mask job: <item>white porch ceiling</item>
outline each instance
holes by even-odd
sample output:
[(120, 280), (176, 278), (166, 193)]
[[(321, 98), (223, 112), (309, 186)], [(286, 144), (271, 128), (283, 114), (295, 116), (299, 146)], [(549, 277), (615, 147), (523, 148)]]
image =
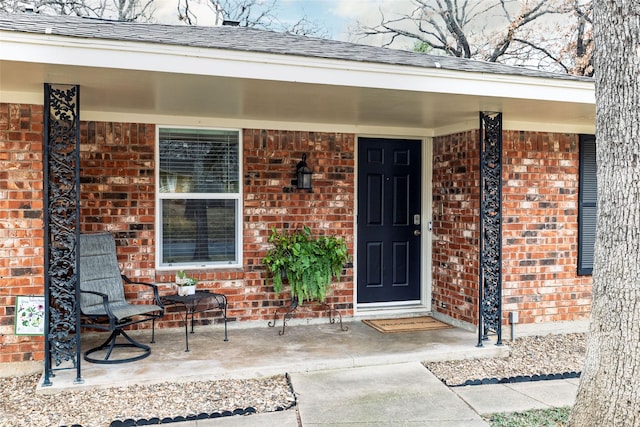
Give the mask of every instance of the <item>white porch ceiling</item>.
[(212, 118), (233, 118), (254, 121), (268, 121), (427, 129), (435, 130), (452, 127), (477, 120), (479, 111), (503, 112), (505, 122), (544, 128), (584, 128), (576, 131), (587, 132), (594, 127), (594, 104), (444, 93), (425, 92), (253, 79), (143, 71), (7, 61), (1, 61), (0, 66), (0, 98), (27, 97), (42, 103), (43, 83), (79, 84), (81, 88), (81, 111), (134, 114)]

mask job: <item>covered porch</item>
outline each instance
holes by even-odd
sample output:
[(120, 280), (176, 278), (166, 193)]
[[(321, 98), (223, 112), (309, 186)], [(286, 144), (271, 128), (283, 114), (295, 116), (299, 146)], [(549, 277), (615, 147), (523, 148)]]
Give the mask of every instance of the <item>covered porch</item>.
[[(257, 37), (253, 32), (221, 28), (194, 44), (167, 42), (146, 30), (185, 32), (185, 28), (145, 27), (144, 31), (123, 23), (95, 23), (72, 18), (30, 17), (0, 19), (7, 46), (0, 60), (3, 90), (0, 99), (16, 111), (32, 111), (31, 128), (41, 130), (23, 137), (42, 141), (42, 116), (51, 113), (48, 103), (55, 98), (43, 93), (44, 84), (77, 90), (68, 115), (76, 120), (64, 136), (62, 153), (75, 149), (74, 160), (63, 162), (61, 168), (75, 162), (80, 171), (67, 176), (43, 160), (54, 172), (43, 180), (39, 162), (36, 182), (70, 179), (74, 191), (80, 189), (76, 217), (67, 216), (73, 233), (107, 231), (117, 234), (124, 271), (157, 283), (169, 294), (176, 268), (158, 268), (159, 216), (159, 129), (163, 127), (235, 129), (241, 137), (242, 162), (237, 171), (243, 185), (238, 197), (238, 247), (242, 256), (233, 267), (200, 268), (200, 279), (212, 290), (227, 294), (236, 323), (230, 326), (230, 343), (223, 342), (216, 327), (203, 327), (193, 337), (191, 353), (184, 353), (183, 329), (160, 330), (151, 356), (140, 364), (100, 367), (82, 362), (84, 382), (157, 381), (234, 373), (250, 374), (293, 366), (303, 370), (329, 362), (353, 366), (379, 358), (436, 357), (451, 345), (467, 357), (480, 357), (496, 347), (476, 348), (477, 334), (456, 329), (427, 333), (380, 336), (360, 323), (362, 315), (436, 312), (468, 327), (478, 327), (479, 174), (479, 112), (501, 112), (500, 130), (511, 132), (514, 147), (529, 139), (525, 132), (555, 133), (560, 138), (593, 130), (593, 81), (521, 69), (313, 39), (290, 40), (290, 35), (259, 34), (267, 48), (255, 51), (237, 47), (238, 39)], [(403, 305), (388, 300), (374, 308), (360, 304), (356, 287), (364, 257), (356, 247), (364, 234), (355, 229), (364, 204), (355, 199), (362, 191), (357, 158), (362, 139), (369, 137), (420, 140), (422, 151), (418, 216), (412, 216), (421, 250), (418, 264), (419, 297)], [(293, 327), (282, 338), (266, 327), (266, 320), (282, 302), (267, 285), (260, 264), (271, 225), (309, 223), (311, 216), (317, 227), (342, 231), (351, 245), (354, 263), (338, 288), (335, 302), (354, 326), (342, 333), (334, 325), (314, 324), (315, 332), (299, 332)], [(285, 193), (295, 164), (305, 152), (312, 152), (315, 194)], [(69, 296), (61, 305), (73, 307), (72, 279), (53, 292), (41, 273), (41, 258), (37, 258), (32, 293)], [(51, 348), (66, 348), (56, 359), (75, 358), (75, 348), (66, 335)], [(71, 371), (56, 370), (51, 390), (73, 383)], [(513, 167), (519, 167), (531, 148), (517, 148)], [(500, 292), (494, 292), (489, 311), (502, 303)], [(28, 194), (35, 207), (42, 205), (41, 193)], [(177, 365), (193, 365), (193, 374), (173, 370)], [(504, 322), (498, 309), (492, 319), (494, 327)], [(492, 242), (497, 248), (503, 236), (494, 232)], [(88, 39), (98, 25), (105, 33)], [(82, 332), (82, 349), (92, 337)], [(175, 319), (167, 319), (163, 327), (176, 327)], [(36, 247), (40, 251), (51, 250), (47, 242)], [(42, 226), (39, 222), (32, 233), (40, 235)], [(71, 264), (76, 257), (71, 249), (67, 254)], [(264, 326), (248, 327), (263, 320)], [(45, 360), (52, 354), (45, 347)], [(496, 168), (495, 179), (503, 174)]]
[[(256, 378), (289, 373), (404, 363), (508, 356), (508, 346), (485, 345), (479, 348), (474, 345), (476, 333), (457, 328), (452, 328), (421, 332), (381, 333), (355, 318), (343, 323), (349, 330), (341, 331), (338, 324), (330, 324), (328, 319), (292, 319), (288, 322), (285, 334), (279, 335), (282, 323), (271, 329), (266, 322), (230, 323), (229, 328), (229, 342), (223, 342), (224, 332), (222, 325), (196, 325), (194, 334), (189, 333), (189, 352), (185, 352), (185, 332), (181, 327), (157, 330), (150, 357), (137, 362), (115, 365), (102, 365), (82, 362), (82, 384), (77, 384), (75, 369), (57, 370), (51, 386), (42, 387), (42, 381), (37, 389), (39, 393), (51, 394), (77, 389), (119, 387), (137, 384), (156, 384), (165, 382), (182, 383), (207, 380)], [(90, 348), (103, 339), (105, 334), (82, 334), (82, 349)], [(147, 344), (151, 337), (151, 330), (131, 331), (132, 336)]]

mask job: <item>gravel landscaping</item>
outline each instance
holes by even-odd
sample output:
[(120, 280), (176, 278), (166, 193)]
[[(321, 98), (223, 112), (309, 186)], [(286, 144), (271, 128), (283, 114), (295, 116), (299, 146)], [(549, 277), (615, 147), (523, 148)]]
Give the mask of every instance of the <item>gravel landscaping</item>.
[[(580, 372), (583, 366), (586, 341), (586, 334), (564, 334), (518, 338), (513, 342), (505, 342), (510, 348), (510, 355), (506, 358), (498, 358), (426, 363), (426, 367), (449, 386), (464, 384), (467, 380), (478, 380), (495, 378), (500, 379), (513, 377), (555, 374), (562, 374), (568, 372)], [(488, 345), (496, 345), (492, 343)]]
[(285, 375), (261, 379), (208, 381), (185, 383), (167, 383), (59, 393), (55, 395), (43, 395), (34, 393), (41, 375), (30, 375), (26, 376), (0, 379), (0, 427), (21, 427), (66, 426), (79, 425), (87, 427), (108, 426), (115, 420), (160, 418), (173, 418), (181, 416), (219, 413), (250, 408), (250, 412), (270, 412), (291, 407), (296, 402)]
[[(41, 375), (30, 375), (21, 377), (0, 378), (0, 426), (70, 426), (74, 425), (91, 426), (109, 426), (113, 420), (164, 418), (203, 414), (219, 414), (240, 409), (258, 412), (267, 412), (289, 408), (296, 403), (286, 375), (248, 380), (226, 380), (195, 382), (183, 384), (167, 383), (82, 391), (67, 392), (56, 395), (43, 395), (34, 393)], [(472, 379), (515, 377), (525, 375), (541, 375), (581, 371), (585, 348), (585, 334), (568, 334), (523, 338), (504, 344), (510, 346), (510, 357), (502, 358), (426, 363), (425, 366), (448, 385), (456, 385)]]

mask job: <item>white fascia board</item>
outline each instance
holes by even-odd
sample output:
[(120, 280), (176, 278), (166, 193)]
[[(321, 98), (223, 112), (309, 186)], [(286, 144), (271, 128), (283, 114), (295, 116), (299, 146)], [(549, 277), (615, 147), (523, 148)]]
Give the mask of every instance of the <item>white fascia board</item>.
[(277, 130), (296, 131), (330, 132), (381, 135), (393, 135), (405, 137), (425, 137), (433, 135), (433, 130), (425, 128), (364, 125), (357, 125), (346, 123), (326, 123), (291, 121), (281, 121), (218, 117), (198, 117), (148, 114), (95, 111), (82, 110), (82, 120), (89, 121), (104, 121), (150, 123), (163, 126), (181, 126), (227, 128), (273, 129)]
[(467, 72), (451, 70), (318, 58), (184, 46), (88, 39), (12, 32), (0, 32), (3, 47), (0, 51), (0, 59), (50, 64), (105, 68), (238, 78), (396, 90), (430, 93), (440, 93), (595, 104), (595, 91), (593, 82), (578, 81), (511, 75)]
[[(595, 123), (589, 124), (556, 123), (552, 122), (527, 122), (521, 121), (505, 120), (502, 125), (503, 131), (529, 131), (533, 132), (583, 134), (595, 134)], [(479, 128), (479, 120), (472, 120), (470, 121), (462, 121), (452, 125), (440, 127), (432, 130), (428, 135), (436, 137), (450, 135), (477, 129)]]
[[(453, 125), (433, 129), (429, 128), (417, 128), (386, 126), (344, 124), (336, 123), (298, 122), (218, 117), (200, 117), (156, 115), (133, 113), (119, 113), (82, 110), (82, 120), (151, 123), (164, 126), (181, 126), (239, 128), (270, 129), (293, 131), (303, 131), (352, 133), (362, 136), (388, 137), (392, 135), (396, 137), (416, 138), (444, 136), (479, 129), (479, 120), (462, 121)], [(595, 134), (595, 125), (577, 125), (562, 123), (543, 123), (511, 121), (507, 120), (503, 124), (503, 130), (548, 132), (582, 134)]]
[(550, 122), (546, 123), (517, 121), (505, 120), (502, 125), (503, 130), (542, 132), (564, 133), (575, 134), (595, 134), (595, 122), (579, 124), (569, 123), (558, 123)]
[(0, 81), (0, 102), (5, 103), (18, 103), (40, 105), (43, 103), (43, 94), (40, 92), (21, 92), (7, 91), (2, 89), (2, 84)]

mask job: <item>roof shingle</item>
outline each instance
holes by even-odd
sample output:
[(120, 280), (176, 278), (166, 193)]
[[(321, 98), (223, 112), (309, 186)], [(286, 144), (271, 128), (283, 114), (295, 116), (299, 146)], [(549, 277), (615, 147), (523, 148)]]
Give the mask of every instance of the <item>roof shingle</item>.
[(290, 34), (237, 26), (224, 26), (212, 27), (135, 23), (67, 16), (55, 16), (30, 13), (20, 14), (0, 14), (0, 31), (10, 31), (92, 39), (137, 42), (263, 53), (375, 63), (428, 68), (438, 68), (459, 71), (585, 81), (594, 81), (590, 78), (568, 75), (475, 60), (425, 54), (407, 51)]

